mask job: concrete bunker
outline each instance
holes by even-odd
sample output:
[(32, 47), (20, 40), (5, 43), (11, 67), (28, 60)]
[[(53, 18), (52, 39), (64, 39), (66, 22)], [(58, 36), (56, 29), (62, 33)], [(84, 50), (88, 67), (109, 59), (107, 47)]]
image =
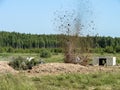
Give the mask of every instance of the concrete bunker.
[(116, 65), (116, 57), (95, 57), (93, 60), (93, 65), (103, 66), (107, 65), (105, 66), (112, 66)]
[(105, 65), (107, 61), (106, 62), (107, 58), (99, 58), (99, 65)]

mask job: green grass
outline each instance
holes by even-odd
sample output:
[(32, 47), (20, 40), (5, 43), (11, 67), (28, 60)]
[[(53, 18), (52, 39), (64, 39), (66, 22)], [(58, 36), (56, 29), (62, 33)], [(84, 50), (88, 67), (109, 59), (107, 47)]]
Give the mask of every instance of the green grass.
[(45, 63), (56, 62), (63, 62), (63, 57), (64, 59), (63, 54), (60, 54), (62, 53), (52, 55), (50, 58), (41, 58), (40, 55), (41, 54), (35, 53), (0, 53), (0, 61), (10, 61), (14, 59), (19, 57), (19, 56), (27, 58), (28, 57), (35, 57), (36, 59), (43, 59), (43, 61), (47, 62)]
[(4, 75), (0, 75), (0, 90), (92, 90), (90, 89), (95, 90), (120, 90), (120, 73), (105, 73), (106, 72), (102, 73), (86, 74), (69, 74), (53, 75), (42, 76), (32, 77), (27, 77), (23, 75), (16, 75), (16, 76), (9, 74)]
[(36, 53), (0, 53), (0, 61), (10, 61), (14, 59), (15, 58), (19, 57), (19, 56), (23, 57), (27, 57), (25, 58), (30, 57), (37, 57), (38, 59), (38, 54)]
[[(105, 72), (101, 73), (97, 72), (98, 73), (88, 74), (81, 74), (75, 73), (77, 74), (66, 74), (54, 75), (40, 76), (34, 77), (30, 77), (20, 74), (16, 75), (8, 74), (0, 74), (0, 90), (120, 90), (120, 72)], [(22, 56), (25, 57), (31, 56), (33, 57), (40, 58), (39, 55), (40, 54), (30, 53), (25, 54), (19, 53), (20, 54), (12, 53), (3, 53), (5, 54), (0, 54), (0, 60), (5, 60), (9, 61), (10, 60), (14, 57)], [(44, 59), (46, 63), (53, 62), (63, 62), (63, 54), (57, 54), (59, 55), (54, 55), (50, 58), (42, 58)], [(116, 56), (117, 58), (117, 62), (120, 63), (120, 54), (104, 54), (107, 56)], [(92, 55), (95, 56), (100, 56), (102, 55), (96, 54)]]
[[(89, 89), (92, 87), (94, 87), (94, 89), (104, 89), (109, 88), (113, 89), (113, 86), (115, 90), (118, 89), (120, 89), (120, 85), (119, 87), (120, 81), (120, 73), (114, 74), (116, 73), (99, 73), (95, 74), (65, 74), (54, 76), (49, 76), (37, 77), (33, 77), (32, 80), (35, 84), (37, 89), (39, 86), (39, 88), (41, 87), (41, 90), (44, 90), (45, 87), (45, 90), (49, 89), (50, 90), (50, 89), (53, 90), (78, 90), (83, 89), (81, 90), (86, 89), (84, 90)], [(42, 87), (43, 85), (44, 87), (43, 89)]]
[[(15, 58), (20, 57), (18, 56), (27, 57), (25, 58), (30, 57), (35, 57), (37, 59), (41, 59), (40, 56), (40, 54), (38, 53), (0, 53), (0, 61), (10, 61), (14, 59)], [(45, 61), (46, 63), (55, 62), (64, 62), (64, 55), (60, 53), (58, 54), (54, 54), (49, 58), (42, 58), (44, 62)], [(105, 53), (103, 55), (99, 54), (95, 54), (97, 53), (93, 54), (90, 54), (90, 60), (94, 59), (93, 58), (93, 57), (98, 56), (115, 56), (117, 60), (117, 64), (119, 64), (120, 62), (120, 53), (113, 54), (109, 54)]]
[(31, 80), (27, 77), (18, 75), (20, 76), (17, 76), (16, 74), (16, 76), (9, 74), (5, 74), (7, 75), (0, 75), (0, 90), (37, 90), (35, 86), (34, 88), (34, 82), (30, 81)]
[(52, 55), (51, 58), (42, 58), (44, 59), (46, 63), (55, 62), (60, 62), (58, 63), (64, 62), (64, 58), (63, 54), (59, 54), (55, 55)]

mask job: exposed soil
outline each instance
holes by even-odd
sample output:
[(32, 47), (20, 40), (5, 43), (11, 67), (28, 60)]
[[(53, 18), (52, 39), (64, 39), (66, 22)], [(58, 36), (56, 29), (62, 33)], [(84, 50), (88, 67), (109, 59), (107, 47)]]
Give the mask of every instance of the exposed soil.
[(48, 64), (43, 64), (36, 66), (33, 67), (32, 70), (28, 70), (29, 73), (32, 74), (39, 74), (43, 75), (46, 74), (44, 75), (49, 74), (54, 74), (69, 73), (83, 73), (87, 74), (87, 73), (102, 72), (112, 72), (116, 71), (114, 72), (118, 71), (116, 72), (120, 71), (120, 67), (118, 66), (111, 66), (107, 67), (103, 66), (83, 66), (79, 64), (73, 64), (59, 63), (46, 63)]
[(0, 73), (10, 73), (15, 74), (19, 72), (15, 70), (7, 64), (10, 62), (6, 61), (0, 61)]
[[(83, 73), (87, 74), (87, 73), (102, 72), (120, 72), (120, 66), (107, 66), (109, 67), (103, 66), (83, 66), (78, 64), (74, 64), (58, 63), (45, 63), (47, 64), (42, 64), (35, 66), (30, 70), (27, 70), (23, 72), (30, 75), (42, 75), (55, 74), (70, 73)], [(7, 61), (0, 61), (0, 73), (10, 73), (15, 74), (20, 72), (13, 69), (13, 68), (9, 66)]]

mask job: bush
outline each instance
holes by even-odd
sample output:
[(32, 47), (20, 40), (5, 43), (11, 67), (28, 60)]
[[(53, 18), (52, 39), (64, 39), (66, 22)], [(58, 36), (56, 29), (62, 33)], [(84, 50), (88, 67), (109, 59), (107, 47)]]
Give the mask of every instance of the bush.
[(14, 69), (19, 70), (23, 70), (32, 69), (32, 67), (38, 64), (40, 64), (40, 61), (38, 60), (33, 59), (31, 60), (30, 61), (22, 57), (19, 57), (9, 63), (9, 65), (13, 67)]
[(50, 51), (46, 49), (42, 49), (41, 52), (40, 57), (46, 58), (51, 57), (51, 52)]
[(110, 53), (114, 53), (114, 50), (112, 46), (108, 46), (105, 48), (105, 52)]
[(14, 52), (14, 48), (10, 47), (9, 47), (7, 51), (9, 53), (10, 53)]
[(117, 53), (120, 53), (120, 46), (116, 46), (116, 48), (115, 48)]
[(54, 53), (62, 53), (62, 49), (60, 48), (55, 48), (54, 51)]
[(102, 48), (96, 48), (92, 51), (94, 51), (94, 53), (100, 53), (100, 54), (104, 53), (104, 49)]

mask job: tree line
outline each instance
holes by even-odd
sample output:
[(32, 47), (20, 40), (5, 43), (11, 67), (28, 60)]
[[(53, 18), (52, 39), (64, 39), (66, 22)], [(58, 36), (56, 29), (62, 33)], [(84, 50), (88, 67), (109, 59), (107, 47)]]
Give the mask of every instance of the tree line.
[(57, 35), (44, 35), (30, 34), (21, 33), (13, 32), (7, 32), (4, 31), (0, 32), (0, 47), (5, 47), (20, 48), (24, 48), (22, 49), (31, 48), (44, 48), (42, 47), (46, 48), (50, 48), (54, 47), (52, 48), (58, 47), (58, 44)]
[[(35, 34), (28, 34), (24, 33), (12, 32), (1, 31), (0, 34), (0, 52), (11, 52), (15, 50), (20, 50), (17, 52), (22, 52), (22, 50), (25, 50), (29, 52), (31, 49), (31, 52), (35, 52), (33, 51), (39, 52), (38, 50), (42, 48), (46, 48), (53, 49), (59, 48), (60, 50), (61, 46), (61, 41), (67, 36), (65, 35), (49, 35), (41, 34), (43, 35)], [(90, 35), (86, 36), (79, 37), (79, 42), (81, 46), (83, 43), (89, 43), (85, 45), (89, 45), (92, 41), (92, 44), (90, 48), (93, 50), (91, 51), (99, 52), (101, 51), (111, 53), (116, 52), (120, 52), (120, 38), (118, 37), (113, 38), (113, 37), (96, 36), (88, 36)], [(83, 46), (84, 48), (85, 46), (83, 45)]]

